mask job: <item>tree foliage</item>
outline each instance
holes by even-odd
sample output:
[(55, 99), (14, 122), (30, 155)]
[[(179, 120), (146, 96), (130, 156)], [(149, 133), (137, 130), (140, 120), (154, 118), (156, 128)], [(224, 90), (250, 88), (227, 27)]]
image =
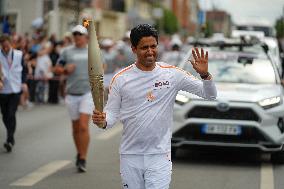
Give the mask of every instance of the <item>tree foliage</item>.
[(206, 21), (204, 28), (202, 31), (204, 33), (204, 37), (211, 37), (213, 34), (213, 23), (209, 21)]
[(153, 7), (157, 8), (161, 8), (163, 11), (163, 17), (161, 19), (157, 20), (156, 21), (156, 27), (159, 28), (160, 32), (168, 34), (173, 34), (177, 32), (178, 32), (179, 28), (179, 24), (177, 18), (174, 13), (170, 10), (164, 7), (161, 3), (157, 2), (154, 2), (153, 5)]
[(164, 11), (163, 24), (163, 29), (165, 33), (169, 34), (173, 34), (177, 32), (178, 32), (179, 28), (178, 20), (177, 19), (173, 12), (171, 10), (167, 9), (164, 8), (164, 9), (163, 13)]
[(284, 36), (284, 19), (283, 17), (279, 17), (281, 18), (277, 19), (275, 26), (276, 32), (276, 36), (280, 38), (283, 38)]

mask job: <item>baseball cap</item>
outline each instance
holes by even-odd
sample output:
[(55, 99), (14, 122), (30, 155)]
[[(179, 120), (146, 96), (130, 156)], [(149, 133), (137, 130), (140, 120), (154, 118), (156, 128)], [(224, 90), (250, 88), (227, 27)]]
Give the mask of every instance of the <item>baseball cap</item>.
[(77, 32), (82, 34), (87, 35), (88, 33), (87, 29), (81, 25), (77, 25), (70, 31), (73, 33)]
[(111, 46), (115, 43), (110, 39), (108, 38), (104, 39), (103, 39), (101, 43), (101, 45), (106, 47)]

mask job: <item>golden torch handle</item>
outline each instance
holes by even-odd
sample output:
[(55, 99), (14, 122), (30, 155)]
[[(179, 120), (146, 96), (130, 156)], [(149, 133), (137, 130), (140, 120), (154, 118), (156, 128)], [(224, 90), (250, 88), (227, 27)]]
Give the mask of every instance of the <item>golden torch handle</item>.
[[(98, 111), (103, 112), (104, 104), (104, 96), (103, 75), (103, 66), (102, 62), (100, 49), (98, 43), (96, 32), (93, 20), (84, 20), (83, 22), (84, 28), (85, 26), (88, 30), (89, 37), (88, 48), (88, 69), (89, 79), (92, 95), (93, 100), (95, 107)], [(98, 127), (103, 128), (105, 124), (98, 124), (97, 123)]]
[(92, 93), (93, 99), (93, 101), (97, 110), (101, 112), (103, 112), (104, 98), (104, 92), (103, 79), (103, 75), (90, 75), (89, 79)]

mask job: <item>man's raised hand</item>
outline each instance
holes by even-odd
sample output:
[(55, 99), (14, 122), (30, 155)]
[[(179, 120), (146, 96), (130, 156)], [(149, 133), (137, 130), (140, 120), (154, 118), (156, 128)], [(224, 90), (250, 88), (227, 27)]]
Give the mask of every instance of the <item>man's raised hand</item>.
[(196, 71), (198, 73), (201, 75), (206, 75), (208, 72), (208, 50), (204, 55), (204, 51), (202, 47), (201, 49), (201, 53), (200, 53), (198, 48), (194, 47), (196, 48), (192, 49), (192, 53), (193, 59), (189, 60), (191, 63), (193, 67)]

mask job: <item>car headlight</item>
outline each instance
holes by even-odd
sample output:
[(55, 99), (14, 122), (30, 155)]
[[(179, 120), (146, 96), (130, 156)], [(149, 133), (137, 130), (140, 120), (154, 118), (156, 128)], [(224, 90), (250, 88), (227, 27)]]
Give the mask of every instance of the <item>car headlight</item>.
[(258, 102), (259, 105), (265, 109), (268, 109), (276, 106), (280, 104), (281, 103), (281, 99), (278, 95), (277, 97), (274, 97), (262, 100)]
[(176, 97), (176, 98), (175, 102), (180, 105), (184, 105), (185, 103), (189, 102), (190, 99), (188, 97), (181, 94), (177, 94)]

